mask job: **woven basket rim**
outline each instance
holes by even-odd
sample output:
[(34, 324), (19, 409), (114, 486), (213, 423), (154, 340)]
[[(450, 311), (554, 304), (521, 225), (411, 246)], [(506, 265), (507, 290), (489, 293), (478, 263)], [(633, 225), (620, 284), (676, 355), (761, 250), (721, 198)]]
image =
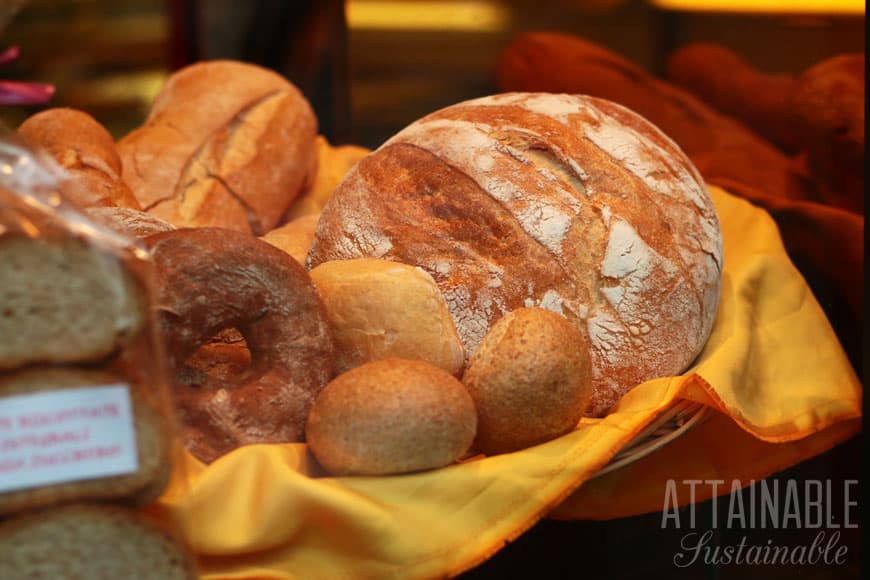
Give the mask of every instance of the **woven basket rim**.
[(709, 407), (693, 401), (683, 400), (667, 408), (660, 414), (612, 458), (610, 462), (590, 477), (590, 480), (627, 466), (649, 455), (682, 436), (707, 417), (709, 412)]

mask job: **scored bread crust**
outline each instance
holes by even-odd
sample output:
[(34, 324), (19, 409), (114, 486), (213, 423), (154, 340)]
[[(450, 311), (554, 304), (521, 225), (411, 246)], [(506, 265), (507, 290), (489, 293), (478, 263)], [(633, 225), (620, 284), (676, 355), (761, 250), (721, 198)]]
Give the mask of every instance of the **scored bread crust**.
[(130, 187), (144, 209), (176, 226), (219, 226), (260, 235), (275, 227), (314, 169), (317, 121), (308, 102), (295, 86), (276, 73), (252, 64), (219, 60), (193, 64), (173, 74), (156, 97), (145, 124), (121, 139), (117, 145), (123, 164), (123, 179)]
[(593, 372), (591, 415), (603, 415), (630, 387), (650, 378), (682, 372), (702, 348), (710, 332), (718, 305), (722, 260), (722, 244), (717, 215), (702, 178), (678, 146), (644, 118), (612, 102), (587, 96), (534, 93), (506, 93), (449, 106), (408, 126), (355, 166), (324, 207), (308, 260), (309, 268), (329, 260), (374, 257), (414, 264), (429, 272), (443, 293), (469, 356), (494, 322), (504, 314), (522, 306), (538, 306), (563, 314), (588, 336)]
[(21, 515), (0, 523), (0, 578), (35, 578), (109, 580), (128, 578), (140, 580), (195, 580), (197, 576), (195, 557), (176, 534), (151, 518), (137, 512), (117, 506), (97, 504), (77, 503)]
[[(129, 385), (138, 467), (131, 473), (51, 484), (37, 487), (0, 492), (0, 516), (71, 501), (92, 500), (112, 500), (138, 505), (150, 503), (162, 493), (168, 483), (171, 472), (170, 446), (167, 421), (161, 418), (159, 409), (139, 391), (141, 386)], [(5, 397), (128, 383), (120, 376), (103, 371), (66, 367), (32, 367), (25, 370), (0, 376), (0, 406)]]

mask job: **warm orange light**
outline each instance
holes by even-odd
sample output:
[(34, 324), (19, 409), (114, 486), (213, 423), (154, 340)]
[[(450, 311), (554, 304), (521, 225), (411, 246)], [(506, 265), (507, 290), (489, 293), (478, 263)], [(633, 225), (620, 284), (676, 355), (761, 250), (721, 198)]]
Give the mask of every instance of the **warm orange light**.
[(844, 14), (863, 15), (865, 11), (865, 2), (861, 0), (648, 0), (654, 6), (668, 10), (715, 12), (772, 13), (805, 14)]
[(346, 15), (349, 28), (355, 29), (404, 30), (420, 30), (493, 31), (503, 30), (508, 25), (509, 15), (504, 6), (490, 0), (424, 0), (418, 1), (396, 0), (353, 0), (346, 2)]

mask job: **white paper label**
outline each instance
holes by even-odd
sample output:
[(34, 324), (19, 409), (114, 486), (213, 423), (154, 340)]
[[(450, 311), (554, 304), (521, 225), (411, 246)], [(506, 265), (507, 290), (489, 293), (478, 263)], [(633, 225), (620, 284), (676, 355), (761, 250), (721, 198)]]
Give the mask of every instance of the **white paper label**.
[(125, 384), (108, 385), (21, 395), (0, 399), (0, 492), (66, 482), (132, 473), (139, 467), (129, 390)]

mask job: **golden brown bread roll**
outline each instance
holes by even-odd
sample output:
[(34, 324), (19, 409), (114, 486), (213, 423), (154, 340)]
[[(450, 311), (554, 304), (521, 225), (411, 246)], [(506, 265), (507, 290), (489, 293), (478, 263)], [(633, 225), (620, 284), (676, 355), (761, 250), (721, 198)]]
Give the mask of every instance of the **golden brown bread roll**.
[(347, 173), (357, 162), (371, 151), (367, 148), (351, 144), (332, 146), (324, 136), (318, 135), (316, 140), (317, 160), (317, 169), (311, 184), (291, 205), (286, 216), (289, 221), (302, 216), (319, 213), (334, 190)]
[(23, 122), (18, 129), (18, 134), (29, 144), (43, 149), (67, 171), (68, 179), (60, 185), (60, 191), (69, 200), (80, 207), (107, 206), (116, 206), (140, 209), (139, 203), (122, 179), (122, 164), (112, 136), (102, 125), (87, 113), (69, 108), (53, 108), (32, 115)]
[(142, 580), (195, 580), (197, 576), (195, 557), (174, 534), (137, 512), (116, 506), (78, 503), (19, 516), (0, 523), (0, 579), (49, 578), (56, 580), (117, 580), (123, 578)]
[(515, 451), (553, 439), (573, 430), (583, 415), (591, 396), (591, 368), (586, 337), (565, 318), (553, 312), (539, 308), (520, 308), (507, 314), (495, 323), (470, 359), (462, 380), (474, 400), (478, 413), (478, 428), (473, 448), (481, 453), (494, 454)]
[(160, 410), (154, 407), (154, 401), (146, 398), (140, 390), (144, 385), (131, 385), (119, 376), (105, 371), (67, 367), (31, 367), (25, 370), (0, 375), (0, 407), (4, 399), (16, 396), (121, 384), (128, 384), (138, 463), (137, 470), (126, 474), (57, 483), (36, 487), (0, 492), (0, 516), (71, 501), (92, 500), (109, 500), (134, 504), (146, 504), (155, 500), (165, 489), (171, 472), (169, 422), (160, 415)]
[(308, 254), (319, 219), (319, 213), (304, 215), (293, 219), (289, 222), (266, 233), (261, 239), (286, 252), (304, 267), (306, 263)]
[(682, 372), (701, 350), (712, 327), (718, 303), (722, 257), (721, 235), (715, 209), (701, 177), (679, 148), (649, 122), (619, 105), (601, 99), (568, 95), (513, 93), (473, 100), (445, 108), (408, 126), (356, 165), (325, 205), (309, 257), (310, 267), (332, 260), (373, 257), (417, 265), (427, 271), (441, 288), (467, 353), (472, 354), (492, 324), (507, 312), (525, 306), (540, 306), (563, 314), (589, 338), (593, 371), (592, 414), (602, 415), (630, 388), (647, 379)]
[(144, 209), (177, 226), (217, 226), (260, 235), (273, 228), (302, 189), (314, 167), (317, 123), (310, 105), (296, 87), (276, 73), (255, 65), (232, 61), (208, 61), (187, 66), (171, 76), (156, 97), (145, 124), (120, 140), (118, 147), (123, 163), (123, 177)]
[(392, 357), (424, 360), (454, 375), (458, 375), (465, 362), (464, 349), (442, 294), (430, 275), (420, 268), (391, 261), (364, 258), (360, 259), (325, 262), (312, 269), (309, 273), (323, 301), (336, 341), (336, 372), (340, 373), (369, 361)]
[(471, 445), (476, 430), (476, 411), (470, 396), (460, 381), (443, 370), (422, 361), (392, 358), (367, 363), (338, 376), (325, 387), (316, 400), (308, 419), (306, 437), (309, 448), (320, 463), (332, 474), (379, 475), (410, 472), (443, 467), (462, 457)]

